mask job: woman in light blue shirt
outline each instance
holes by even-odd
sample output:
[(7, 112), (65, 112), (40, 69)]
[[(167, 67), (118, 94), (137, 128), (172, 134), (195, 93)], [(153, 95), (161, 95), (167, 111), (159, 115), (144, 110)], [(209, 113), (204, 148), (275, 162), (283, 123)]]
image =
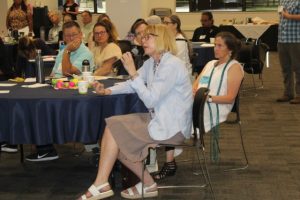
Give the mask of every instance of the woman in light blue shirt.
[[(180, 59), (176, 57), (176, 48), (175, 39), (172, 33), (163, 25), (149, 25), (142, 37), (142, 42), (145, 53), (150, 57), (137, 72), (130, 52), (123, 54), (121, 59), (131, 79), (120, 85), (105, 89), (102, 84), (98, 83), (94, 85), (96, 92), (101, 95), (109, 95), (135, 92), (144, 103), (150, 113), (138, 113), (111, 117), (105, 120), (107, 125), (101, 143), (101, 154), (99, 164), (98, 173), (95, 181), (86, 194), (81, 197), (81, 199), (101, 199), (114, 195), (107, 181), (112, 168), (117, 158), (141, 179), (143, 166), (142, 162), (147, 156), (149, 147), (155, 147), (159, 143), (181, 144), (185, 138), (190, 137), (191, 130), (192, 110), (192, 88), (187, 70), (184, 64)], [(153, 179), (147, 170), (144, 172), (144, 198), (158, 196), (157, 186)], [(121, 192), (121, 196), (125, 198), (141, 198), (142, 182)]]

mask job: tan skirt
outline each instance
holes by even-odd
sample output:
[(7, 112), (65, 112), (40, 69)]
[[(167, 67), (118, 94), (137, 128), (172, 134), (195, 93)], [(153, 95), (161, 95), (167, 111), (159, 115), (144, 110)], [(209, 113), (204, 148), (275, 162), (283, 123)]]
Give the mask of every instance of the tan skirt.
[(113, 116), (109, 118), (106, 118), (106, 123), (107, 127), (111, 132), (120, 150), (119, 158), (123, 158), (135, 162), (144, 160), (148, 154), (148, 150), (150, 147), (155, 148), (159, 143), (170, 144), (182, 144), (185, 138), (181, 132), (178, 133), (170, 139), (161, 141), (153, 140), (150, 136), (148, 130), (148, 125), (150, 121), (150, 113), (133, 113), (135, 114), (121, 115), (117, 116)]

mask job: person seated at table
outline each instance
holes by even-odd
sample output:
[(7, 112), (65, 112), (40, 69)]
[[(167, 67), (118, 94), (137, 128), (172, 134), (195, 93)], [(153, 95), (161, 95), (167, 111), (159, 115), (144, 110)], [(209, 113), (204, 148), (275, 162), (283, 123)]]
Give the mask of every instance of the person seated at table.
[[(207, 104), (205, 104), (204, 113), (204, 120), (205, 132), (210, 131), (213, 127), (217, 125), (217, 120), (220, 124), (225, 121), (233, 106), (244, 76), (243, 68), (235, 58), (236, 54), (240, 47), (240, 41), (232, 34), (228, 32), (221, 32), (216, 35), (214, 53), (217, 60), (213, 60), (207, 63), (204, 69), (193, 84), (193, 94), (195, 94), (200, 87), (205, 87), (209, 89), (209, 94), (207, 100)], [(156, 180), (161, 180), (169, 176), (175, 175), (177, 168), (174, 156), (174, 150), (170, 147), (166, 153), (166, 161), (165, 163), (159, 172), (153, 174), (153, 178)], [(219, 119), (217, 116), (217, 106), (219, 110)], [(211, 122), (210, 117), (214, 120)], [(211, 108), (211, 112), (209, 111), (209, 107)]]
[(190, 62), (190, 56), (191, 52), (190, 51), (191, 47), (190, 46), (187, 38), (181, 29), (181, 22), (180, 18), (176, 15), (172, 15), (164, 17), (163, 22), (173, 33), (175, 36), (177, 48), (177, 57), (178, 57), (184, 62), (187, 69), (192, 80), (192, 66)]
[(193, 42), (205, 42), (209, 43), (210, 42), (210, 38), (215, 38), (216, 34), (219, 32), (219, 28), (213, 24), (214, 22), (213, 16), (211, 12), (203, 12), (201, 16), (201, 22), (202, 26), (195, 29), (192, 39)]
[(133, 34), (134, 32), (133, 49), (130, 51), (133, 53), (136, 67), (137, 67), (138, 70), (143, 64), (149, 57), (150, 56), (146, 55), (142, 46), (142, 38), (146, 29), (148, 25), (145, 20), (142, 20), (138, 22), (132, 27)]
[(134, 41), (134, 32), (133, 28), (137, 23), (141, 21), (146, 21), (142, 18), (138, 18), (138, 20), (137, 18), (131, 26), (127, 34), (124, 39), (125, 40), (127, 40), (131, 42), (132, 44)]
[(68, 22), (73, 21), (72, 16), (70, 14), (67, 14), (63, 15), (63, 23), (64, 23)]
[[(110, 21), (111, 23), (111, 31), (112, 33), (116, 38), (118, 40), (120, 39), (119, 36), (118, 32), (116, 28), (116, 27), (107, 14), (103, 13), (98, 16), (97, 21), (96, 23), (100, 22), (104, 20)], [(96, 45), (94, 40), (93, 31), (91, 35), (90, 33), (90, 36), (88, 40), (88, 46), (91, 51), (95, 46)]]
[(94, 24), (92, 21), (92, 13), (90, 11), (86, 10), (81, 13), (82, 25), (83, 23), (83, 25), (81, 29), (82, 29), (83, 35), (83, 41), (86, 45), (88, 43), (88, 39), (93, 30)]
[(62, 29), (63, 22), (62, 24), (61, 19), (59, 12), (57, 11), (50, 11), (48, 14), (48, 16), (53, 26), (52, 27), (49, 31), (48, 36), (48, 38), (49, 42), (58, 43), (59, 39), (59, 33)]
[(117, 61), (117, 60), (121, 58), (122, 54), (120, 47), (117, 44), (117, 39), (115, 35), (113, 34), (112, 29), (112, 23), (108, 20), (103, 20), (101, 21), (96, 23), (93, 30), (93, 34), (95, 45), (95, 46), (92, 50), (92, 52), (94, 56), (95, 66), (95, 70), (94, 75), (101, 76), (113, 75), (113, 63)]
[(55, 77), (70, 76), (74, 74), (79, 75), (81, 74), (82, 66), (82, 61), (86, 59), (90, 61), (91, 72), (94, 68), (94, 64), (93, 55), (85, 45), (82, 41), (83, 34), (82, 33), (80, 27), (78, 23), (74, 21), (71, 21), (63, 24), (63, 36), (65, 44), (66, 45), (64, 49), (60, 51), (56, 59), (51, 75)]
[[(159, 143), (181, 144), (185, 138), (190, 137), (191, 129), (192, 107), (192, 87), (190, 82), (188, 73), (182, 61), (176, 57), (176, 48), (175, 39), (172, 33), (163, 25), (149, 25), (146, 30), (142, 40), (145, 51), (150, 57), (137, 72), (130, 52), (128, 52), (122, 55), (122, 61), (132, 79), (123, 84), (104, 89), (104, 87), (101, 83), (95, 82), (94, 86), (97, 94), (104, 95), (111, 95), (123, 93), (131, 93), (135, 92), (148, 108), (151, 113), (137, 113), (106, 118), (106, 126), (101, 143), (101, 151), (97, 176), (94, 182), (87, 192), (79, 199), (102, 199), (112, 196), (113, 192), (108, 182), (109, 175), (116, 160), (118, 159), (141, 179), (142, 177), (143, 161), (147, 156), (149, 147), (155, 147)], [(145, 198), (158, 196), (157, 186), (146, 168), (144, 172), (144, 196)], [(121, 196), (128, 199), (141, 198), (141, 191), (142, 186), (141, 182), (136, 185), (121, 192)]]
[[(80, 27), (78, 23), (74, 21), (70, 21), (63, 25), (63, 33), (64, 41), (66, 45), (64, 49), (59, 52), (55, 61), (55, 64), (52, 71), (51, 76), (58, 77), (66, 76), (70, 76), (74, 74), (79, 75), (81, 74), (82, 66), (82, 61), (86, 59), (90, 62), (91, 71), (93, 71), (94, 63), (92, 54), (86, 46), (82, 42), (82, 33)], [(46, 145), (37, 145), (37, 152), (26, 156), (26, 161), (46, 161), (58, 159), (59, 157), (53, 145), (51, 143)]]
[(32, 37), (25, 36), (25, 37), (20, 38), (18, 42), (18, 54), (16, 63), (15, 72), (16, 76), (21, 77), (25, 74), (25, 77), (29, 77), (35, 74), (35, 72), (29, 70), (31, 69), (29, 61), (31, 59), (35, 59), (36, 55), (36, 51), (37, 49), (41, 49), (41, 54), (42, 56), (47, 55), (57, 55), (56, 51), (47, 45), (46, 45), (44, 41), (38, 38), (34, 39), (30, 38)]
[(32, 12), (31, 11), (27, 4), (26, 4), (24, 0), (14, 0), (12, 5), (9, 9), (7, 13), (6, 20), (6, 25), (7, 29), (12, 30), (17, 30), (24, 33), (26, 35), (32, 36), (33, 28)]

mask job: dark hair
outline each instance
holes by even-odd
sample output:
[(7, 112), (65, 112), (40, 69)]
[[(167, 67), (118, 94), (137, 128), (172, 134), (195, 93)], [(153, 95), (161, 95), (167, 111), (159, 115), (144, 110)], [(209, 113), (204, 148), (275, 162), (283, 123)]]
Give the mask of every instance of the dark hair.
[(142, 24), (146, 24), (147, 25), (146, 21), (144, 20), (145, 19), (139, 18), (136, 20), (135, 21), (132, 25), (130, 29), (130, 33), (134, 33), (133, 34), (135, 33), (135, 29), (140, 25)]
[(78, 23), (74, 21), (71, 21), (64, 23), (62, 29), (64, 33), (64, 31), (65, 29), (75, 27), (80, 31), (81, 31), (80, 27)]
[(117, 43), (117, 37), (118, 36), (114, 35), (113, 26), (112, 22), (106, 19), (103, 20), (98, 22), (94, 25), (93, 31), (93, 33), (96, 27), (100, 26), (104, 27), (106, 31), (109, 36), (108, 41), (108, 43), (112, 42)]
[(241, 44), (240, 40), (235, 37), (232, 33), (228, 32), (221, 32), (216, 35), (216, 39), (218, 37), (222, 38), (224, 42), (228, 49), (232, 51), (231, 56), (231, 58), (235, 58), (235, 57), (241, 46)]
[[(22, 0), (21, 4), (21, 8), (26, 14), (27, 12), (27, 6), (24, 1), (25, 0)], [(14, 2), (10, 8), (10, 10), (11, 12), (14, 8), (15, 4)]]
[(147, 26), (148, 26), (148, 24), (145, 20), (141, 20), (139, 21), (134, 24), (133, 25), (131, 28), (131, 33), (135, 34), (135, 30), (141, 25), (143, 24)]
[(177, 32), (183, 35), (184, 35), (185, 39), (186, 37), (182, 30), (181, 29), (181, 22), (180, 18), (176, 15), (169, 15), (171, 16), (167, 16), (169, 19), (170, 17), (170, 19), (173, 24), (177, 24), (177, 29), (176, 27)]
[(98, 16), (97, 21), (98, 22), (103, 20), (103, 18), (108, 18), (110, 21), (110, 18), (107, 14), (103, 13), (102, 13)]
[(92, 17), (92, 13), (88, 10), (84, 10), (81, 14), (83, 13), (87, 13), (90, 17)]
[(208, 16), (209, 20), (213, 20), (213, 16), (211, 12), (207, 11), (205, 12), (203, 12), (202, 15), (204, 15)]
[(21, 54), (21, 56), (26, 58), (29, 59), (30, 57), (31, 52), (35, 51), (36, 47), (34, 41), (28, 37), (26, 36), (21, 38), (20, 38), (18, 42), (18, 52), (20, 56)]

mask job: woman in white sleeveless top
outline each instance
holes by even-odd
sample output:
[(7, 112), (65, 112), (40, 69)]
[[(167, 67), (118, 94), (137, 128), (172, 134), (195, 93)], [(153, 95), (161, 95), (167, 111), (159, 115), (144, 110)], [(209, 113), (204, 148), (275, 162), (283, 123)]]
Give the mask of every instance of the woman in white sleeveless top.
[[(234, 58), (239, 45), (239, 43), (233, 35), (229, 33), (225, 32), (221, 32), (216, 36), (214, 52), (215, 52), (215, 57), (219, 60), (214, 60), (207, 63), (205, 67), (193, 85), (193, 92), (195, 93), (200, 87), (204, 87), (209, 88), (208, 102), (205, 106), (204, 111), (204, 118), (205, 132), (207, 132), (212, 128), (218, 124), (225, 121), (232, 108), (242, 80), (244, 75), (243, 69), (241, 65)], [(217, 119), (217, 105), (219, 108), (219, 119)], [(209, 108), (211, 108), (211, 114)], [(212, 115), (212, 121), (210, 115)]]
[[(240, 46), (240, 41), (235, 38), (235, 36), (227, 32), (221, 32), (216, 35), (214, 51), (216, 60), (211, 61), (207, 63), (203, 70), (193, 85), (193, 94), (195, 95), (196, 91), (201, 87), (209, 88), (209, 93), (205, 107), (204, 114), (204, 118), (205, 132), (207, 132), (217, 125), (217, 124), (225, 121), (232, 108), (242, 80), (244, 76), (244, 72), (242, 67), (234, 58)], [(168, 176), (173, 176), (175, 173), (177, 168), (174, 156), (174, 150), (169, 150), (166, 154), (166, 162), (163, 167), (159, 172), (154, 174), (154, 179), (157, 180), (163, 179)], [(219, 117), (217, 117), (217, 105), (219, 108)], [(222, 84), (219, 83), (222, 78)]]

